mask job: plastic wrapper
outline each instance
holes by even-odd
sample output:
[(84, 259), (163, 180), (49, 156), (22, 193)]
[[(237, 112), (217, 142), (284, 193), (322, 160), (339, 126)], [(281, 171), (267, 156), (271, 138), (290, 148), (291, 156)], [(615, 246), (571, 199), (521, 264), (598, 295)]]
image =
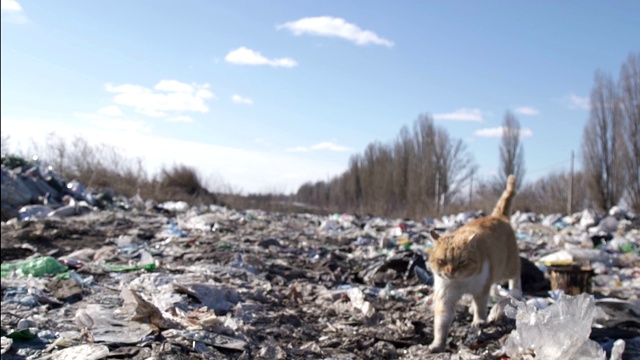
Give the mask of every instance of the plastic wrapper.
[(595, 360), (606, 359), (605, 353), (599, 344), (589, 339), (593, 318), (596, 311), (595, 301), (593, 296), (584, 293), (576, 296), (570, 296), (562, 295), (555, 304), (538, 311), (534, 306), (515, 301), (516, 307), (507, 307), (507, 316), (515, 318), (516, 322), (516, 328), (509, 336), (505, 344), (505, 353), (513, 359), (582, 360)]
[(40, 277), (46, 275), (54, 275), (68, 270), (69, 269), (51, 256), (44, 256), (13, 263), (3, 263), (1, 270), (2, 278), (6, 277), (12, 272), (20, 273), (24, 275), (32, 275), (36, 277)]

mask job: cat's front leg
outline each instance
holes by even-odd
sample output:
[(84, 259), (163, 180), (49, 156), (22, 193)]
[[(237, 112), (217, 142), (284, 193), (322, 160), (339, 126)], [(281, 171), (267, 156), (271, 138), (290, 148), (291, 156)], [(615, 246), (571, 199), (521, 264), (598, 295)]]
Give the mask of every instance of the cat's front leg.
[(488, 293), (480, 293), (482, 294), (477, 294), (473, 296), (473, 318), (472, 327), (477, 328), (481, 326), (486, 322), (487, 314), (487, 310), (489, 295)]
[(434, 301), (434, 337), (433, 341), (429, 346), (430, 352), (440, 352), (444, 350), (446, 346), (446, 341), (449, 329), (455, 314), (455, 303), (457, 300), (455, 297), (447, 296), (452, 294), (438, 294), (437, 291)]
[(523, 295), (520, 275), (518, 272), (518, 275), (511, 279), (509, 279), (509, 295), (518, 300), (521, 300)]

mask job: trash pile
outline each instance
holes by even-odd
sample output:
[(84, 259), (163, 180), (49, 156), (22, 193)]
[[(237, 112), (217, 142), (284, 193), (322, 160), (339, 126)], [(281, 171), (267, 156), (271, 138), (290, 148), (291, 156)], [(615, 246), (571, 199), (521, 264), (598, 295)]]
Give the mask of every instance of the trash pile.
[[(616, 207), (603, 216), (589, 209), (571, 215), (515, 213), (511, 220), (517, 235), (523, 261), (522, 281), (525, 298), (515, 302), (500, 287), (491, 305), (498, 320), (479, 329), (472, 329), (468, 298), (460, 302), (444, 354), (429, 354), (427, 346), (433, 338), (433, 316), (431, 304), (433, 277), (426, 261), (432, 242), (429, 230), (450, 231), (484, 214), (473, 212), (419, 221), (339, 214), (327, 215), (275, 213), (257, 210), (240, 211), (215, 205), (194, 207), (182, 202), (158, 203), (91, 192), (76, 182), (66, 184), (53, 173), (37, 168), (27, 175), (2, 167), (2, 207), (12, 218), (2, 222), (2, 359), (473, 359), (632, 359), (640, 357), (640, 220), (637, 215)], [(71, 205), (74, 210), (58, 211)]]
[[(31, 218), (41, 218), (47, 216), (57, 216), (64, 217), (84, 214), (90, 212), (95, 208), (102, 209), (118, 207), (126, 209), (130, 206), (130, 201), (123, 196), (116, 196), (114, 192), (110, 190), (99, 192), (92, 189), (86, 189), (78, 180), (73, 180), (67, 183), (49, 166), (43, 164), (35, 157), (33, 161), (27, 161), (22, 158), (2, 155), (1, 180), (2, 195), (1, 209), (3, 221), (16, 217), (20, 220), (27, 220)], [(142, 199), (131, 199), (140, 201)]]

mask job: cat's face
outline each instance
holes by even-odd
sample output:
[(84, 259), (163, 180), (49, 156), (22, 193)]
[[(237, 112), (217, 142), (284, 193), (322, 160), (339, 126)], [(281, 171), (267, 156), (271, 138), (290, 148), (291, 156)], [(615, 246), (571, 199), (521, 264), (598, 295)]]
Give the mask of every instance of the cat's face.
[(429, 261), (432, 271), (441, 277), (447, 279), (454, 279), (468, 277), (473, 275), (479, 272), (481, 268), (480, 260), (476, 250), (476, 243), (473, 238), (457, 236), (454, 234), (449, 234), (436, 239), (434, 246), (429, 252)]

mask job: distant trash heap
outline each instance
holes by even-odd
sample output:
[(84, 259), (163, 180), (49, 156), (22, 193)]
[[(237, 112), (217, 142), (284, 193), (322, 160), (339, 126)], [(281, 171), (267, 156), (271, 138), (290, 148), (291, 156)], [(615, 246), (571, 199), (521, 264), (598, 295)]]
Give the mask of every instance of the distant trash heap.
[(118, 196), (111, 190), (100, 192), (90, 189), (86, 189), (82, 184), (75, 180), (66, 183), (50, 166), (45, 166), (36, 160), (29, 162), (17, 157), (7, 157), (3, 156), (1, 172), (2, 195), (2, 218), (5, 219), (17, 217), (20, 221), (32, 218), (42, 218), (48, 216), (57, 216), (62, 217), (80, 215), (96, 210), (117, 207), (124, 209), (130, 208), (130, 201), (124, 197)]

